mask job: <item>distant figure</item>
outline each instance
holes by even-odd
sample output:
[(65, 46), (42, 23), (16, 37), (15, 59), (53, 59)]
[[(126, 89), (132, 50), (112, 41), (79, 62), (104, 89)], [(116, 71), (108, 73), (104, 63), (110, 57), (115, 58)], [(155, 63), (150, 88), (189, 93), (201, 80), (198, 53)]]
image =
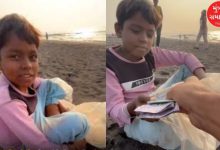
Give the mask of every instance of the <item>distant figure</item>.
[(197, 49), (199, 49), (199, 43), (201, 36), (203, 36), (204, 44), (204, 49), (208, 49), (208, 41), (207, 37), (208, 31), (207, 23), (206, 10), (202, 10), (200, 20), (200, 27), (198, 35), (197, 34), (196, 44), (194, 48)]
[(183, 39), (182, 38), (182, 35), (180, 33), (179, 35), (179, 40)]
[(162, 9), (158, 4), (159, 0), (153, 0), (155, 9), (156, 9), (161, 18), (161, 21), (157, 28), (156, 33), (157, 34), (156, 37), (156, 46), (159, 46), (160, 42), (161, 32), (162, 28), (162, 24), (163, 14)]
[(49, 38), (47, 31), (46, 33), (45, 37), (46, 35), (46, 40), (50, 39)]
[(187, 35), (184, 34), (183, 37), (184, 41), (185, 40), (188, 38)]

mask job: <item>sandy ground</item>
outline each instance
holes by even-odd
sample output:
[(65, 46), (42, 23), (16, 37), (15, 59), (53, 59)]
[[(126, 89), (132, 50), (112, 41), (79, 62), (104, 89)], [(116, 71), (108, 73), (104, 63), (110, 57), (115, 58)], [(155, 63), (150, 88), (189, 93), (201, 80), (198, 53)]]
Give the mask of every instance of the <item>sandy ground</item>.
[(73, 99), (73, 103), (78, 104), (83, 102), (98, 101), (105, 101), (105, 46), (105, 42), (74, 42), (52, 41), (42, 41), (39, 49), (40, 71), (40, 76), (46, 78), (59, 77), (64, 80), (71, 85), (74, 89)]
[[(220, 72), (220, 44), (216, 43), (210, 43), (209, 45), (209, 49), (207, 50), (202, 49), (202, 44), (200, 45), (200, 49), (193, 49), (195, 42), (193, 41), (184, 40), (166, 39), (162, 38), (161, 41), (160, 47), (172, 50), (190, 52), (194, 54), (205, 66), (207, 72)], [(112, 150), (162, 150), (162, 148), (157, 147), (141, 143), (128, 138), (126, 136), (123, 131), (123, 129), (121, 129), (113, 122), (108, 118), (107, 125), (107, 149)], [(167, 68), (164, 68), (156, 71), (156, 79), (160, 82), (159, 84), (163, 83), (164, 81), (168, 79), (177, 68), (177, 67), (171, 67)], [(107, 36), (107, 45), (106, 43), (107, 48), (111, 46), (117, 45), (121, 43), (120, 39), (117, 38), (113, 36)]]
[[(73, 97), (73, 104), (80, 104), (84, 102), (91, 102), (96, 101), (101, 102), (105, 101), (105, 58), (106, 60), (105, 53), (105, 42), (85, 41), (80, 41), (82, 42), (76, 41), (72, 42), (62, 41), (49, 41), (44, 40), (41, 43), (39, 50), (40, 73), (39, 73), (41, 77), (46, 78), (51, 78), (58, 77), (64, 80), (74, 88)], [(90, 145), (87, 145), (87, 150), (101, 150), (94, 147)]]

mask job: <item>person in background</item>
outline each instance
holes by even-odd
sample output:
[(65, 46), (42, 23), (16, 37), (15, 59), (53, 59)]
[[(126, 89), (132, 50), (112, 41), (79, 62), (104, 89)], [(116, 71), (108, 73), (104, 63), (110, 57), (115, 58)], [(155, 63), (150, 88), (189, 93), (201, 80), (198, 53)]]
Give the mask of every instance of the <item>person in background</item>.
[(157, 27), (156, 32), (156, 46), (159, 46), (160, 44), (160, 40), (161, 36), (162, 26), (163, 14), (161, 6), (158, 5), (159, 1), (160, 0), (153, 0), (155, 9), (156, 9), (161, 18), (161, 20)]
[(203, 37), (204, 43), (203, 49), (205, 50), (208, 49), (208, 31), (207, 22), (206, 11), (205, 9), (201, 11), (200, 23), (200, 27), (196, 40), (196, 45), (194, 47), (195, 49), (199, 49), (199, 42), (201, 37)]
[(47, 41), (48, 39), (49, 41), (49, 36), (47, 32), (46, 32), (45, 36)]

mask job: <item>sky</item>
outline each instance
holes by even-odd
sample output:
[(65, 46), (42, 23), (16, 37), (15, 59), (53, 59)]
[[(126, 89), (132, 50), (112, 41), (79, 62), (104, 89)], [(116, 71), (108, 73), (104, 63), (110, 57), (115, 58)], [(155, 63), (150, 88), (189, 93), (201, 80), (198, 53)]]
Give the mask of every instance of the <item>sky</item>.
[(42, 32), (54, 33), (79, 32), (82, 30), (106, 30), (106, 0), (0, 0), (0, 18), (8, 14), (15, 13), (22, 15), (29, 21), (37, 28)]
[[(159, 0), (159, 4), (162, 8), (164, 16), (163, 21), (163, 25), (162, 34), (168, 35), (175, 34), (197, 34), (199, 30), (199, 24), (200, 14), (202, 9), (208, 9), (209, 5), (210, 5), (217, 0)], [(106, 30), (108, 34), (114, 33), (114, 24), (116, 21), (116, 16), (115, 18), (116, 10), (117, 6), (120, 1), (121, 0), (107, 0), (107, 14), (106, 16), (107, 20), (106, 27), (107, 25)], [(209, 32), (210, 31), (220, 31), (220, 28), (215, 27), (208, 22), (207, 20)]]

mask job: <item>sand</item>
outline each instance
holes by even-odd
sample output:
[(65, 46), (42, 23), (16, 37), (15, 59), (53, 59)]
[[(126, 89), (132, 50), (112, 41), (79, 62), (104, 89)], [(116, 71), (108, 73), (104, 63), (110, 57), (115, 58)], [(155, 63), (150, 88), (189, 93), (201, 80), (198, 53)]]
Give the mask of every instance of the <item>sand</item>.
[[(74, 90), (73, 99), (73, 103), (77, 105), (75, 109), (86, 114), (91, 124), (91, 129), (87, 136), (86, 135), (86, 140), (92, 144), (99, 145), (99, 147), (103, 147), (101, 143), (105, 143), (105, 140), (99, 139), (104, 135), (105, 137), (105, 122), (103, 127), (101, 122), (105, 121), (105, 109), (102, 115), (97, 115), (102, 117), (100, 121), (96, 121), (98, 119), (90, 120), (92, 116), (93, 118), (92, 108), (87, 107), (87, 110), (80, 111), (81, 106), (87, 105), (91, 105), (94, 109), (94, 106), (86, 102), (104, 102), (105, 100), (105, 46), (106, 42), (88, 41), (76, 41), (72, 42), (62, 41), (52, 41), (42, 40), (39, 50), (40, 76), (44, 78), (51, 78), (58, 77), (62, 79), (72, 86)], [(87, 144), (87, 149), (97, 150), (99, 149)], [(99, 131), (101, 134), (94, 133), (97, 127), (100, 127)], [(95, 139), (90, 138), (92, 135), (100, 135)], [(99, 111), (101, 111), (106, 108), (101, 107)], [(90, 115), (86, 113), (89, 109)], [(101, 103), (100, 106), (105, 104)], [(93, 125), (95, 121), (96, 125)]]
[(42, 40), (39, 50), (40, 72), (40, 76), (44, 78), (49, 78), (58, 77), (64, 80), (74, 88), (73, 101), (74, 104), (79, 104), (83, 102), (99, 101), (105, 101), (105, 46), (105, 42), (87, 41), (76, 42), (52, 41), (48, 41)]
[[(162, 38), (161, 41), (160, 47), (172, 50), (189, 52), (194, 54), (205, 66), (207, 72), (220, 72), (220, 44), (218, 43), (209, 43), (209, 49), (207, 50), (202, 49), (202, 44), (201, 42), (200, 49), (193, 49), (194, 45), (195, 45), (195, 41), (184, 40), (168, 39)], [(126, 136), (122, 129), (118, 129), (120, 128), (113, 122), (108, 118), (107, 125), (107, 149), (122, 150), (122, 149), (131, 150), (162, 150), (162, 148), (156, 147), (151, 145), (143, 144), (141, 143), (128, 138)], [(156, 78), (159, 82), (159, 84), (161, 84), (168, 79), (177, 68), (178, 67), (171, 67), (167, 68), (164, 68), (156, 71)], [(114, 36), (107, 36), (107, 47), (117, 45), (121, 43), (120, 39), (119, 39)]]

